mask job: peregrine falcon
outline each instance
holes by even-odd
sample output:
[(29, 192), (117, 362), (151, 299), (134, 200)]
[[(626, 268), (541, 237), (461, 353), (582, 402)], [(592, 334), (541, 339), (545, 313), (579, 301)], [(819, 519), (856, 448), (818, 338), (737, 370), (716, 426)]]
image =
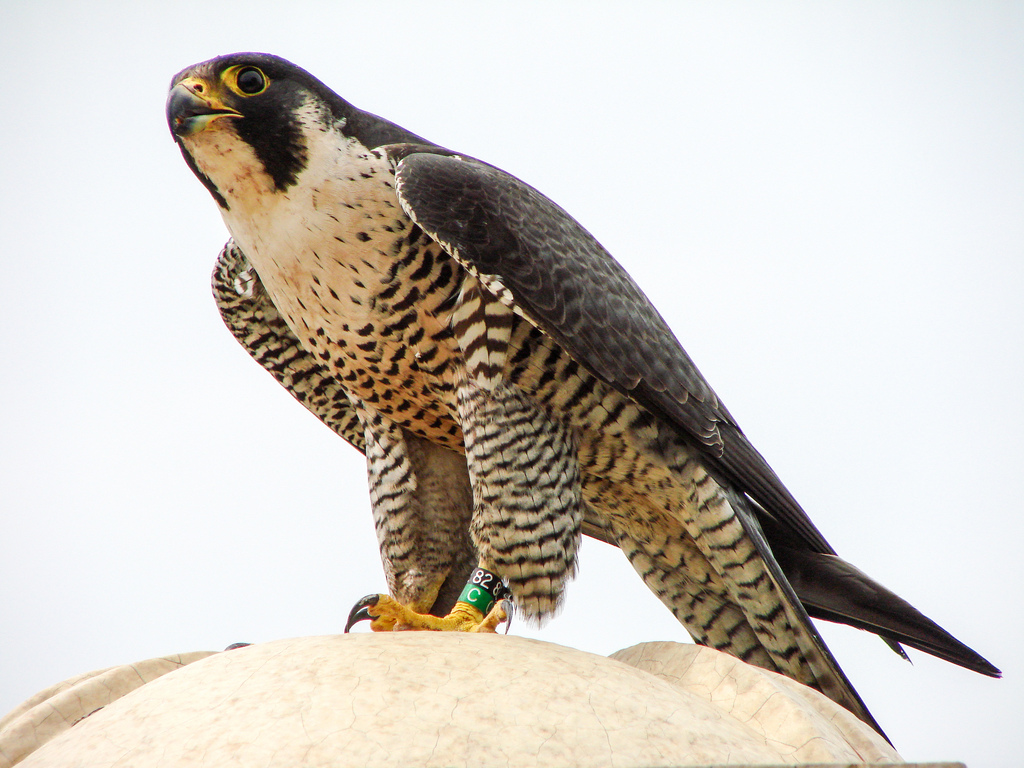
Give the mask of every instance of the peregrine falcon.
[(581, 533), (615, 544), (695, 640), (818, 689), (878, 729), (808, 616), (850, 624), (877, 633), (902, 655), (901, 642), (993, 677), (1000, 671), (897, 596), (839, 558), (712, 390), (647, 297), (608, 252), (564, 210), (529, 185), (491, 165), (444, 148), (346, 102), (308, 72), (275, 56), (241, 52), (197, 64), (175, 75), (166, 105), (170, 129), (189, 167), (212, 195), (231, 235), (214, 268), (214, 295), (226, 324), (248, 352), (314, 414), (366, 456), (371, 502), (389, 593), (360, 600), (349, 620), (372, 619), (372, 629), (492, 630), (506, 618), (506, 599), (529, 618), (552, 615), (574, 570)]

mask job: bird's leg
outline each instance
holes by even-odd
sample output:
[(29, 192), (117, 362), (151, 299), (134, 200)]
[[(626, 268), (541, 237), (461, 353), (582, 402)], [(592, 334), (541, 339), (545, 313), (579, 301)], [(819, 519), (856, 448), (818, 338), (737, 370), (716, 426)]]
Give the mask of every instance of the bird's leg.
[(474, 502), (469, 532), (481, 563), (505, 579), (519, 609), (525, 617), (540, 620), (555, 612), (566, 582), (574, 571), (581, 526), (585, 510), (577, 451), (577, 434), (571, 426), (508, 378), (512, 362), (512, 334), (517, 322), (514, 311), (493, 294), (479, 286), (474, 280), (467, 280), (452, 316), (452, 329), (462, 352), (465, 369), (457, 384), (457, 402)]
[(463, 289), (451, 322), (466, 367), (456, 383), (458, 412), (466, 453), (458, 467), (471, 490), (472, 511), (463, 530), (468, 533), (479, 564), (451, 611), (440, 618), (425, 612), (446, 609), (447, 604), (417, 599), (428, 594), (421, 584), (417, 591), (403, 587), (402, 573), (414, 573), (413, 560), (429, 553), (427, 546), (411, 547), (406, 531), (411, 525), (425, 526), (421, 541), (446, 544), (444, 536), (427, 539), (433, 506), (442, 496), (424, 496), (426, 469), (415, 466), (417, 440), (397, 429), (386, 430), (387, 421), (361, 407), (361, 419), (367, 428), (367, 456), (371, 479), (371, 496), (392, 597), (370, 596), (356, 604), (348, 624), (368, 618), (374, 631), (417, 629), (448, 631), (491, 631), (508, 616), (499, 587), (505, 578), (517, 608), (530, 618), (541, 619), (554, 612), (574, 568), (584, 512), (575, 430), (505, 377), (510, 337), (515, 320), (513, 311), (478, 286)]
[(455, 603), (466, 580), (480, 561), (469, 535), (473, 494), (464, 456), (409, 432), (361, 402), (354, 406), (364, 429), (371, 502), (389, 594), (367, 596), (354, 607), (349, 618), (349, 627), (359, 620), (372, 620), (374, 630), (413, 629), (442, 629), (481, 623), (464, 607), (443, 626), (437, 625), (438, 617), (429, 615), (431, 611), (444, 615)]
[(436, 631), (494, 632), (499, 625), (508, 620), (510, 611), (509, 590), (495, 573), (479, 567), (474, 570), (461, 595), (447, 616), (441, 617), (418, 612), (387, 595), (371, 594), (358, 601), (351, 611), (346, 625), (345, 632), (360, 621), (370, 620), (373, 631), (429, 630)]

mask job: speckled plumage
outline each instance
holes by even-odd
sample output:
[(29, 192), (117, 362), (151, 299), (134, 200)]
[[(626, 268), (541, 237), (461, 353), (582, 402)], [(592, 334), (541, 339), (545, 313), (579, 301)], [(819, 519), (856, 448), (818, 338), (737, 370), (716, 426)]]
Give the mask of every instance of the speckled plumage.
[[(418, 611), (446, 612), (473, 565), (493, 570), (507, 580), (520, 611), (541, 618), (554, 611), (573, 572), (580, 532), (619, 545), (643, 579), (697, 640), (820, 689), (872, 724), (873, 720), (810, 622), (808, 612), (877, 631), (895, 647), (902, 641), (991, 675), (997, 670), (902, 601), (841, 560), (738, 427), (644, 294), (599, 243), (562, 209), (524, 183), (485, 163), (450, 152), (348, 104), (307, 73), (273, 56), (237, 53), (192, 67), (176, 76), (168, 106), (170, 123), (186, 160), (214, 196), (232, 235), (214, 272), (214, 291), (226, 323), (245, 348), (300, 401), (367, 456), (371, 499), (390, 592)], [(257, 70), (264, 90), (245, 92), (242, 73), (257, 85)]]

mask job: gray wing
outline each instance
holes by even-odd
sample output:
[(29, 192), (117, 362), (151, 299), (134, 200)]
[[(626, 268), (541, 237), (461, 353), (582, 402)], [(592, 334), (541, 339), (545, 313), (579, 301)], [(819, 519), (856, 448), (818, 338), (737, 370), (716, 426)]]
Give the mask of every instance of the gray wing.
[(594, 374), (676, 426), (703, 449), (711, 467), (731, 485), (749, 494), (775, 519), (780, 532), (816, 552), (835, 553), (762, 456), (751, 445), (648, 298), (596, 239), (554, 202), (521, 181), (492, 166), (431, 146), (402, 144), (383, 147), (396, 167), (398, 195), (411, 217), (470, 271), (493, 278), (513, 296), (516, 307)]
[(752, 499), (755, 517), (743, 520), (762, 557), (775, 569), (781, 568), (810, 615), (876, 632), (898, 653), (905, 657), (900, 641), (985, 675), (999, 676), (999, 670), (889, 590), (839, 557), (767, 463), (747, 439), (644, 293), (597, 240), (557, 204), (523, 182), (494, 167), (435, 146), (402, 144), (383, 146), (394, 166), (400, 202), (414, 221), (487, 286), (507, 300), (531, 322), (549, 334), (589, 371), (675, 426), (703, 451), (712, 473)]

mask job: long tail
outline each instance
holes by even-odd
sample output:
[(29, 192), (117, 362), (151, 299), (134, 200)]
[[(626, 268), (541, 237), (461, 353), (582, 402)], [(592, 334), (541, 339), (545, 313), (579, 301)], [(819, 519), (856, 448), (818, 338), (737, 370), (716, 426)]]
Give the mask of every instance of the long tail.
[(981, 674), (1000, 678), (1000, 670), (904, 600), (840, 557), (773, 544), (775, 556), (802, 603), (812, 617), (845, 624), (878, 634), (898, 653), (906, 658), (901, 643)]

